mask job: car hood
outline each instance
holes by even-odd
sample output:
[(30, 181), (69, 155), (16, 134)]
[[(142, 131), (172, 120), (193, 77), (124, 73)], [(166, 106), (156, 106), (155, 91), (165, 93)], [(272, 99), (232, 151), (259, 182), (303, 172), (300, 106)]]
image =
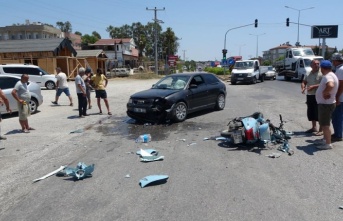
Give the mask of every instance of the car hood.
[(131, 95), (131, 98), (146, 98), (146, 99), (159, 97), (164, 98), (168, 96), (177, 92), (178, 92), (178, 90), (160, 89), (150, 89), (139, 92), (135, 93), (136, 94)]

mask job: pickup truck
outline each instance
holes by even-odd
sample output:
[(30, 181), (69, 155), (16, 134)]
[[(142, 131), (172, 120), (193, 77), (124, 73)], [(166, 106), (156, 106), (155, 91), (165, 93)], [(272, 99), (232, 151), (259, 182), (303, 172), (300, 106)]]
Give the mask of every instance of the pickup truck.
[(234, 85), (238, 82), (246, 82), (256, 84), (257, 80), (259, 80), (262, 82), (264, 81), (266, 74), (268, 70), (268, 66), (260, 66), (259, 60), (243, 60), (241, 61), (236, 61), (231, 73), (231, 84)]
[(293, 78), (300, 80), (302, 80), (306, 74), (308, 74), (311, 70), (310, 63), (311, 65), (312, 60), (319, 60), (319, 61), (323, 60), (323, 57), (319, 56), (315, 56), (311, 48), (303, 47), (297, 47), (293, 48), (288, 48), (286, 51), (285, 57), (283, 60), (277, 61), (274, 65), (278, 74), (278, 76), (284, 76), (284, 78), (287, 82)]

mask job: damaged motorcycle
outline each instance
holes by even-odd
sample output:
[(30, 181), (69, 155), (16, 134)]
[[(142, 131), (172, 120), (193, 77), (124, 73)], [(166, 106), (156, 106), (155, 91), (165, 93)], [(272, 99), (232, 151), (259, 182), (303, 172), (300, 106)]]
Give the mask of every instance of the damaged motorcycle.
[(256, 112), (250, 116), (242, 117), (237, 117), (232, 120), (228, 122), (228, 129), (221, 132), (221, 136), (228, 138), (229, 141), (236, 145), (239, 144), (260, 144), (264, 145), (270, 142), (274, 144), (282, 144), (278, 149), (289, 154), (293, 154), (289, 147), (288, 140), (292, 138), (289, 136), (293, 134), (290, 132), (286, 132), (283, 127), (285, 122), (284, 122), (280, 113), (280, 123), (278, 127), (274, 126), (269, 119), (265, 120), (261, 112)]

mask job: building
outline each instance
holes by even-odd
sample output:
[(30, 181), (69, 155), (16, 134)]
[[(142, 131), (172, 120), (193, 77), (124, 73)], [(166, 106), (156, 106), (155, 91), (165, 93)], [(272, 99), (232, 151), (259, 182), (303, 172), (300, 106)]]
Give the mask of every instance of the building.
[(37, 39), (62, 38), (68, 38), (70, 39), (75, 50), (81, 50), (81, 36), (73, 33), (67, 33), (63, 32), (59, 29), (39, 22), (34, 22), (30, 23), (30, 21), (26, 20), (25, 24), (21, 25), (14, 25), (10, 26), (0, 27), (0, 41), (13, 40)]
[(51, 74), (55, 74), (55, 68), (60, 67), (67, 75), (69, 79), (74, 79), (78, 73), (79, 67), (90, 68), (94, 71), (99, 68), (105, 71), (106, 67), (107, 57), (103, 50), (81, 50), (75, 51), (69, 38), (52, 38), (50, 39), (30, 39), (24, 40), (0, 41), (0, 64), (8, 64), (15, 63), (24, 64), (22, 63), (37, 65)]
[(63, 34), (60, 29), (47, 25), (45, 25), (39, 22), (36, 22), (30, 23), (29, 20), (26, 20), (26, 23), (22, 25), (14, 25), (10, 26), (0, 27), (0, 41), (9, 40), (14, 40), (35, 39), (57, 38), (62, 38)]
[(101, 39), (94, 43), (95, 44), (90, 44), (86, 47), (91, 50), (98, 49), (102, 49), (106, 55), (107, 55), (108, 59), (106, 66), (107, 71), (109, 71), (115, 67), (127, 67), (132, 68), (137, 66), (138, 60), (138, 51), (134, 42), (133, 38), (124, 38), (122, 39)]

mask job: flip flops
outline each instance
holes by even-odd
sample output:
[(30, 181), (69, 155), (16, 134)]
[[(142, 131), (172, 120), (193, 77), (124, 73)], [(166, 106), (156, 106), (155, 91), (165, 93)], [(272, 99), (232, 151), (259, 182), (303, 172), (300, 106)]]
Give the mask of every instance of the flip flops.
[(308, 133), (312, 133), (317, 132), (317, 130), (312, 128), (304, 132)]
[(323, 136), (323, 132), (321, 131), (317, 132), (314, 132), (313, 135), (318, 136)]

